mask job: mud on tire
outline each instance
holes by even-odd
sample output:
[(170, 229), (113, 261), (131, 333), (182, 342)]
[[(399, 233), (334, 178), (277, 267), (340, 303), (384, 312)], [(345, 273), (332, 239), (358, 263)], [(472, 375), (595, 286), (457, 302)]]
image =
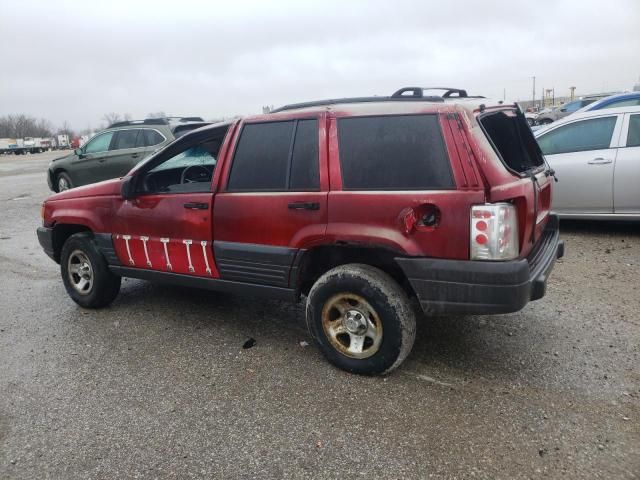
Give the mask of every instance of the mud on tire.
[(406, 293), (395, 280), (377, 268), (362, 264), (347, 264), (335, 268), (322, 275), (311, 288), (306, 305), (306, 318), (308, 329), (327, 359), (336, 366), (349, 372), (371, 375), (388, 373), (399, 366), (409, 354), (415, 339), (416, 325), (415, 314)]
[(62, 247), (60, 264), (62, 279), (66, 290), (70, 297), (79, 305), (86, 308), (99, 308), (110, 304), (118, 294), (121, 286), (121, 277), (113, 274), (109, 269), (105, 259), (95, 246), (91, 232), (82, 232), (73, 235), (68, 238)]

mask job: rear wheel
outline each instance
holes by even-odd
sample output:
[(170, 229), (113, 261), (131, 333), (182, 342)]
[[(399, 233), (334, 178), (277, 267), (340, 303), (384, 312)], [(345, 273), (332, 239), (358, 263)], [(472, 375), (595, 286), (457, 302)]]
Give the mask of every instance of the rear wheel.
[(306, 315), (308, 328), (328, 360), (339, 368), (359, 374), (385, 374), (398, 367), (410, 352), (414, 342), (416, 325), (415, 316), (406, 293), (390, 276), (375, 267), (359, 264), (349, 264), (334, 268), (323, 275), (312, 287), (307, 300)]
[(114, 275), (109, 269), (106, 261), (94, 245), (92, 235), (86, 231), (70, 236), (63, 246), (61, 254), (61, 275), (68, 294), (76, 303), (85, 308), (101, 308), (112, 302), (119, 293), (121, 282), (121, 277)]
[(57, 191), (60, 192), (73, 188), (73, 186), (70, 178), (67, 173), (61, 172), (56, 177), (56, 181)]

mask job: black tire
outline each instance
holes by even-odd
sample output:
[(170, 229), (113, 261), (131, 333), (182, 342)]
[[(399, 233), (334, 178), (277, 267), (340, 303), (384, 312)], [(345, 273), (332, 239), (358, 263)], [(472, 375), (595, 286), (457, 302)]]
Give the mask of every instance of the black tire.
[[(410, 353), (415, 340), (416, 326), (415, 314), (407, 295), (397, 282), (378, 268), (362, 264), (347, 264), (335, 268), (327, 272), (318, 279), (309, 292), (306, 307), (306, 318), (308, 329), (327, 359), (339, 368), (350, 372), (367, 375), (386, 374), (398, 367)], [(353, 318), (357, 318), (358, 312), (362, 312), (360, 323), (376, 326), (372, 334), (368, 330), (364, 335)], [(348, 351), (354, 339), (353, 332), (358, 333), (357, 337), (363, 337), (364, 346), (356, 347), (356, 353)], [(370, 349), (366, 357), (354, 358), (359, 348), (363, 352)], [(382, 339), (377, 338), (378, 328)], [(341, 331), (336, 335), (328, 332)], [(366, 330), (368, 326), (358, 325)], [(350, 315), (352, 323), (348, 324)], [(331, 326), (338, 324), (337, 328)]]
[(546, 118), (539, 121), (538, 122), (539, 125), (548, 125), (554, 122), (552, 121), (554, 120), (548, 119), (550, 118)]
[[(55, 180), (55, 184), (56, 192), (60, 192), (69, 189), (73, 188), (73, 185), (71, 180), (69, 176), (66, 172), (61, 172), (56, 175)], [(67, 186), (67, 188), (62, 188), (61, 190), (61, 180), (65, 182)]]
[[(121, 284), (121, 277), (113, 274), (109, 269), (105, 259), (95, 246), (92, 234), (88, 232), (82, 232), (70, 236), (63, 245), (61, 253), (61, 275), (66, 290), (70, 297), (79, 305), (85, 308), (100, 308), (108, 305), (115, 299), (119, 292)], [(75, 260), (85, 258), (90, 268), (91, 283), (82, 293), (77, 287), (79, 283), (83, 278), (81, 274), (69, 274), (70, 265), (84, 266), (84, 262), (75, 263)]]

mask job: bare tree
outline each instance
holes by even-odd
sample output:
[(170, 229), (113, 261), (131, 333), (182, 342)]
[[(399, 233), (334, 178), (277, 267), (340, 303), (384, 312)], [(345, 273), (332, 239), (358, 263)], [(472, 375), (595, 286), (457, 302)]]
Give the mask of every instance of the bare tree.
[(167, 116), (167, 114), (163, 111), (160, 111), (156, 112), (151, 112), (147, 114), (147, 118), (166, 118)]
[(69, 139), (73, 138), (75, 135), (75, 133), (71, 128), (68, 122), (65, 120), (62, 125), (58, 130), (57, 133), (60, 134), (68, 135)]
[(112, 112), (104, 115), (103, 118), (105, 121), (107, 125), (107, 127), (122, 120), (122, 118), (119, 113)]

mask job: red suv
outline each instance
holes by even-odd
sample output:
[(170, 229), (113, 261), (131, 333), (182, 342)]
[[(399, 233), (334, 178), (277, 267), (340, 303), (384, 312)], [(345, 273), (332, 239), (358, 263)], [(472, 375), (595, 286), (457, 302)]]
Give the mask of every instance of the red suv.
[(42, 206), (43, 226), (38, 229), (38, 238), (46, 253), (61, 265), (62, 280), (71, 298), (85, 308), (99, 308), (111, 303), (118, 293), (122, 276), (195, 287), (298, 301), (306, 295), (306, 319), (311, 334), (331, 363), (352, 372), (381, 375), (397, 367), (408, 355), (414, 342), (416, 319), (411, 299), (416, 297), (426, 314), (491, 314), (513, 312), (544, 295), (546, 282), (555, 260), (564, 254), (556, 216), (550, 213), (553, 171), (547, 166), (522, 112), (517, 105), (489, 104), (485, 98), (468, 96), (464, 90), (448, 89), (440, 96), (427, 96), (423, 88), (401, 88), (391, 96), (331, 100), (285, 106), (270, 113), (217, 124), (195, 130), (163, 148), (123, 177), (52, 195)]

